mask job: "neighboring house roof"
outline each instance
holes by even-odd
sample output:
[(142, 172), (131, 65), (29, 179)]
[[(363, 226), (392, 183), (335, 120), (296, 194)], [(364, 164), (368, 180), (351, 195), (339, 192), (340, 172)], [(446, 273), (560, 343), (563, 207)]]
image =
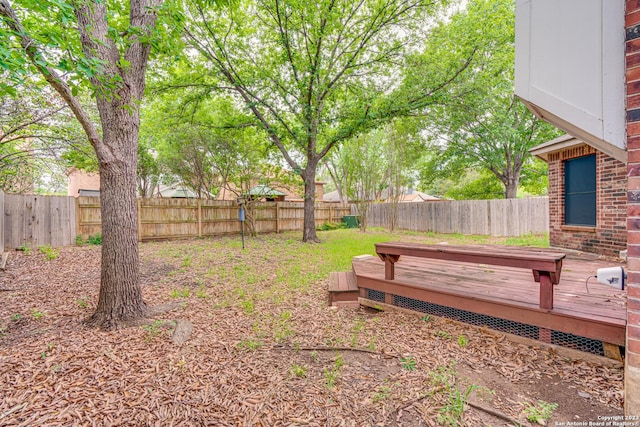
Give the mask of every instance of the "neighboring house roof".
[(417, 191), (411, 194), (405, 194), (401, 197), (400, 202), (420, 202), (425, 201), (440, 200), (439, 198), (422, 192)]
[(170, 198), (197, 198), (197, 194), (193, 191), (182, 185), (178, 184), (172, 185), (160, 185), (158, 189), (157, 193), (159, 197)]
[(324, 202), (329, 202), (338, 203), (343, 201), (339, 198), (339, 194), (337, 190), (335, 190), (324, 194), (322, 200)]
[(249, 190), (248, 194), (252, 196), (287, 196), (284, 192), (274, 189), (266, 185), (257, 185), (257, 186)]
[(545, 161), (548, 161), (548, 154), (567, 148), (580, 145), (585, 143), (585, 142), (570, 135), (566, 134), (559, 137), (541, 144), (530, 149), (529, 152), (533, 155)]
[[(399, 198), (399, 202), (418, 202), (436, 200), (440, 200), (438, 197), (432, 196), (428, 194), (410, 189), (403, 189), (403, 195)], [(325, 202), (341, 202), (337, 190), (335, 190), (325, 194), (322, 200)], [(385, 201), (388, 200), (388, 191), (384, 189), (381, 195), (381, 200)]]

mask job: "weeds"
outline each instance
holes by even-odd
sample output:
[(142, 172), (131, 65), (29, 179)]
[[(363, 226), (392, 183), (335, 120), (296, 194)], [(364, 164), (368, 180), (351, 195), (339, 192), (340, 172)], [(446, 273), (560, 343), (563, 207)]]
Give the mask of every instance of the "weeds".
[(201, 285), (196, 292), (196, 297), (202, 299), (206, 299), (210, 297), (211, 296), (207, 293), (206, 288), (204, 285)]
[(19, 313), (15, 313), (10, 316), (10, 320), (13, 322), (17, 322), (21, 320), (23, 316)]
[(97, 233), (93, 235), (91, 235), (87, 238), (86, 243), (90, 245), (101, 245), (102, 243), (102, 237), (101, 233)]
[(89, 298), (85, 296), (76, 300), (77, 305), (81, 308), (85, 309), (85, 308), (89, 307)]
[(263, 346), (263, 344), (261, 341), (254, 339), (246, 339), (241, 341), (236, 345), (238, 349), (243, 349), (247, 350), (254, 351)]
[(255, 309), (254, 303), (253, 300), (249, 299), (245, 299), (240, 302), (240, 305), (244, 312), (248, 315), (253, 313)]
[(381, 386), (378, 391), (374, 394), (373, 398), (373, 402), (376, 403), (380, 402), (380, 401), (388, 399), (391, 395), (391, 387), (387, 386)]
[(188, 288), (185, 287), (181, 289), (173, 289), (170, 294), (171, 297), (176, 299), (179, 298), (187, 298), (190, 296), (190, 292)]
[(33, 309), (31, 313), (31, 316), (36, 320), (38, 320), (46, 316), (48, 314), (45, 312), (43, 312), (37, 309)]
[(537, 405), (533, 405), (527, 401), (525, 404), (524, 414), (528, 420), (534, 423), (541, 425), (546, 425), (546, 421), (550, 419), (554, 411), (558, 408), (558, 404), (554, 403), (550, 403), (539, 399)]
[(297, 378), (302, 378), (306, 376), (307, 369), (304, 366), (293, 363), (289, 371)]
[(44, 245), (38, 247), (39, 252), (45, 255), (46, 260), (53, 260), (58, 258), (59, 256), (60, 250), (54, 248), (50, 245)]
[(142, 326), (142, 329), (146, 332), (145, 341), (150, 342), (155, 338), (166, 332), (168, 332), (175, 327), (175, 322), (168, 322), (160, 320), (156, 320), (151, 323)]
[(435, 334), (436, 337), (440, 337), (448, 339), (451, 339), (452, 337), (448, 332), (440, 330), (438, 330)]
[(337, 354), (336, 358), (333, 365), (331, 368), (332, 369), (326, 368), (322, 371), (324, 372), (326, 386), (329, 388), (333, 388), (339, 375), (339, 370), (343, 365), (343, 361), (341, 355)]
[(413, 356), (406, 356), (408, 357), (404, 357), (400, 358), (400, 362), (403, 369), (410, 371), (414, 371), (417, 367), (417, 363)]
[(17, 249), (25, 253), (25, 255), (30, 255), (32, 249), (24, 244)]
[(464, 334), (463, 336), (462, 334), (458, 336), (458, 340), (457, 340), (460, 347), (466, 347), (468, 344), (468, 339)]

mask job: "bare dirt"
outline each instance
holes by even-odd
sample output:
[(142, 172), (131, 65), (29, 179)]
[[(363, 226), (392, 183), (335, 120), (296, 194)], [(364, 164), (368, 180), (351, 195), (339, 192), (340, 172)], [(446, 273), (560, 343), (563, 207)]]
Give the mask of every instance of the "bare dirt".
[[(557, 404), (550, 417), (537, 417), (548, 425), (570, 421), (596, 421), (598, 417), (622, 414), (622, 367), (618, 364), (516, 342), (499, 333), (465, 326), (446, 320), (363, 308), (330, 309), (326, 305), (327, 279), (300, 287), (281, 281), (282, 272), (294, 269), (294, 261), (278, 253), (278, 246), (297, 245), (282, 237), (272, 237), (270, 242), (254, 242), (250, 251), (229, 250), (224, 239), (141, 244), (141, 277), (145, 299), (150, 306), (179, 301), (181, 308), (164, 314), (162, 320), (188, 322), (194, 329), (176, 344), (172, 338), (175, 323), (161, 321), (110, 333), (88, 328), (81, 323), (95, 307), (99, 284), (100, 247), (62, 248), (57, 259), (49, 260), (36, 250), (11, 253), (6, 271), (0, 273), (0, 426), (87, 425), (158, 426), (175, 425), (250, 426), (306, 425), (311, 426), (411, 426), (464, 425), (475, 426), (532, 425), (527, 419), (532, 409)], [(302, 276), (313, 274), (315, 265), (303, 266)]]

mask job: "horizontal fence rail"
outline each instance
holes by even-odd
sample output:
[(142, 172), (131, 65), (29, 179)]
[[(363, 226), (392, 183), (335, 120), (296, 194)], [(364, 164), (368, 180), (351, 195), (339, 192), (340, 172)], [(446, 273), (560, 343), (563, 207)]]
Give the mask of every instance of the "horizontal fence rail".
[[(452, 201), (432, 201), (412, 203), (397, 203), (397, 228), (405, 230), (501, 236), (519, 236), (532, 233), (548, 233), (548, 197), (536, 197), (534, 198), (482, 200)], [(368, 226), (389, 227), (393, 204), (387, 203), (377, 203), (371, 205), (367, 214)], [(354, 206), (352, 210), (352, 214), (357, 214)]]

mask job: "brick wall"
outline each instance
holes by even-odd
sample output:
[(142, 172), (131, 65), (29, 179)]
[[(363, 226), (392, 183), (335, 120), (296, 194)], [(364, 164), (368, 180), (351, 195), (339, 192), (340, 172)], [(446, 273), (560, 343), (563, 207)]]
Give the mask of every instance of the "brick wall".
[(625, 413), (629, 415), (640, 415), (640, 324), (638, 320), (640, 313), (640, 0), (627, 0), (625, 21), (626, 35), (626, 94), (627, 128), (628, 178), (627, 184), (628, 194), (628, 236), (627, 234), (629, 256), (627, 264), (628, 274), (627, 338), (625, 372)]
[[(627, 240), (626, 223), (627, 217), (626, 166), (617, 160), (585, 144), (548, 154), (549, 180), (549, 208), (550, 244), (554, 247), (567, 248), (617, 257), (620, 251), (626, 249)], [(597, 205), (596, 227), (580, 227), (564, 225), (564, 161), (570, 159), (592, 154), (596, 154), (596, 178), (597, 186), (596, 201)]]
[(88, 173), (77, 169), (73, 169), (72, 171), (68, 173), (68, 196), (78, 197), (80, 189), (89, 190), (100, 190), (100, 176), (96, 173)]

